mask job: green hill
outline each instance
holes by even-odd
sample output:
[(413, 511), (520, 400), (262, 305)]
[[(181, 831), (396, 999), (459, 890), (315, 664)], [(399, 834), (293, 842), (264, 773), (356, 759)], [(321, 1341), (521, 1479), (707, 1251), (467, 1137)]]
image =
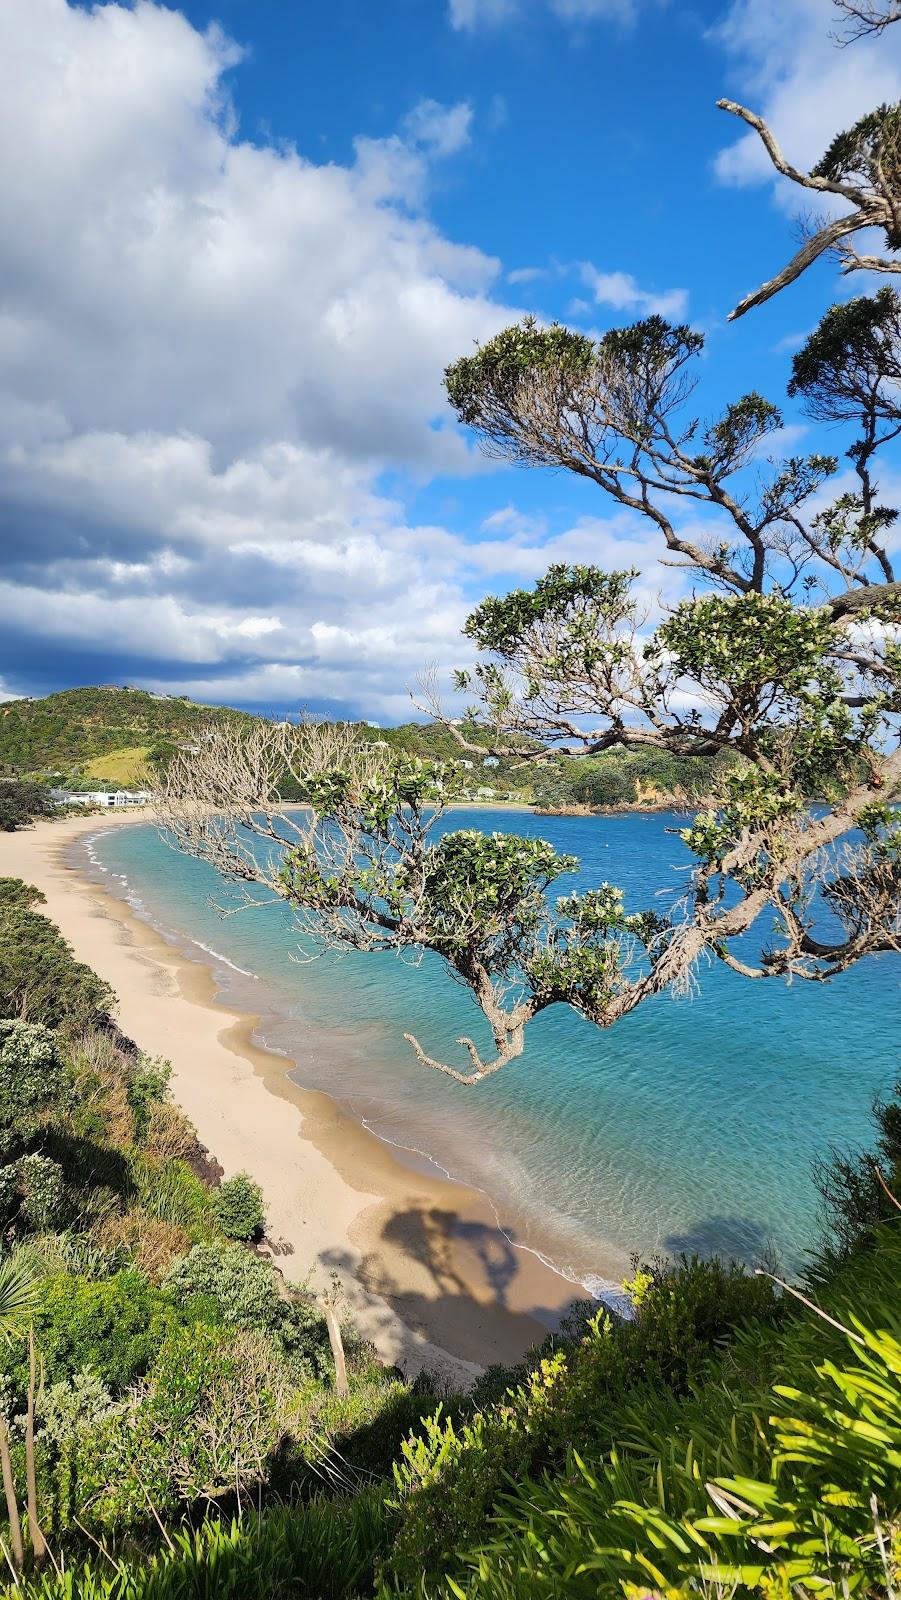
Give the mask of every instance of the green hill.
[[(122, 756), (133, 756), (188, 738), (210, 720), (233, 719), (251, 720), (245, 712), (194, 703), (185, 697), (160, 697), (136, 688), (86, 687), (62, 691), (40, 699), (15, 700), (0, 705), (0, 775), (84, 771), (89, 777), (121, 780)], [(101, 758), (108, 755), (113, 758), (110, 771), (106, 771)]]
[[(249, 724), (255, 719), (245, 711), (194, 702), (184, 696), (159, 696), (137, 688), (108, 686), (68, 689), (40, 699), (22, 699), (0, 704), (0, 778), (61, 774), (76, 785), (139, 783), (146, 761), (164, 763), (177, 744), (188, 740), (210, 722), (237, 721)], [(459, 765), (459, 797), (475, 797), (489, 789), (500, 799), (537, 803), (548, 810), (652, 802), (703, 794), (709, 789), (712, 764), (706, 759), (680, 760), (657, 752), (611, 750), (596, 758), (573, 760), (561, 757), (538, 766), (507, 759), (485, 765), (476, 750), (464, 750), (446, 727), (411, 722), (384, 728), (363, 722), (357, 724), (361, 737), (396, 750)], [(467, 742), (489, 752), (493, 738), (490, 730), (470, 724), (465, 729)], [(284, 791), (287, 799), (298, 798), (288, 782)]]

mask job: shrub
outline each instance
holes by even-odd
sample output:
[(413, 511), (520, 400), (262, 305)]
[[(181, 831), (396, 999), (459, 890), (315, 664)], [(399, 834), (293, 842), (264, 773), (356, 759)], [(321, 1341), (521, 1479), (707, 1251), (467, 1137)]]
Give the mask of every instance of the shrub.
[(0, 1016), (17, 1016), (55, 1028), (62, 1027), (73, 1036), (107, 1018), (115, 1003), (114, 991), (87, 966), (77, 960), (57, 928), (32, 908), (45, 900), (41, 892), (17, 879), (0, 879)]
[[(90, 1370), (116, 1395), (146, 1372), (167, 1331), (181, 1318), (173, 1301), (134, 1270), (123, 1270), (100, 1282), (71, 1275), (57, 1275), (42, 1282), (34, 1312), (34, 1332), (48, 1384), (70, 1380), (84, 1370)], [(9, 1352), (7, 1369), (22, 1395), (27, 1385), (27, 1355), (25, 1335), (20, 1335)]]
[(66, 1091), (65, 1077), (53, 1034), (42, 1024), (16, 1020), (0, 1020), (0, 1144), (6, 1154), (33, 1136), (43, 1120), (64, 1102)]
[(273, 1271), (267, 1263), (238, 1245), (217, 1243), (196, 1244), (186, 1256), (174, 1262), (165, 1278), (165, 1287), (172, 1293), (187, 1300), (197, 1296), (214, 1303), (223, 1321), (236, 1325), (275, 1332), (281, 1324), (285, 1309), (277, 1290)]
[(686, 1395), (706, 1372), (712, 1354), (747, 1321), (774, 1322), (780, 1313), (769, 1282), (748, 1276), (738, 1267), (692, 1259), (667, 1272), (660, 1262), (643, 1269), (644, 1289), (634, 1322), (620, 1323), (599, 1311), (580, 1340), (540, 1356), (535, 1367), (501, 1401), (462, 1420), (438, 1412), (402, 1448), (402, 1460), (394, 1469), (401, 1526), (385, 1575), (402, 1587), (453, 1569), (459, 1552), (474, 1544), (513, 1477), (564, 1463), (569, 1450), (604, 1453), (615, 1447), (624, 1403), (636, 1392), (654, 1392), (658, 1411), (663, 1400)]
[(240, 1172), (222, 1183), (212, 1196), (212, 1211), (221, 1230), (228, 1239), (247, 1242), (262, 1233), (266, 1221), (261, 1188), (244, 1172)]
[(35, 1153), (23, 1158), (17, 1165), (18, 1183), (22, 1213), (27, 1224), (34, 1231), (50, 1230), (61, 1222), (66, 1208), (64, 1175), (61, 1166), (51, 1158)]
[[(195, 1298), (201, 1306), (213, 1306), (224, 1322), (269, 1333), (294, 1360), (299, 1374), (330, 1380), (334, 1368), (324, 1315), (304, 1291), (291, 1297), (280, 1294), (275, 1274), (269, 1264), (235, 1243), (196, 1244), (185, 1258), (174, 1262), (163, 1283), (166, 1288), (189, 1303)], [(353, 1337), (351, 1333), (348, 1355), (353, 1356)]]

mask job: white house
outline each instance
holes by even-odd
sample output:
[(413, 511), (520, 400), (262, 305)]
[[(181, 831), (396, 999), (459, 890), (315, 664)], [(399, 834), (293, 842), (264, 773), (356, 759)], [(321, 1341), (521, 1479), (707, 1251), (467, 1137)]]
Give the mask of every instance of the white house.
[(117, 808), (143, 805), (149, 802), (152, 797), (149, 791), (127, 791), (123, 790), (109, 791), (72, 791), (61, 789), (50, 789), (51, 797), (57, 805), (78, 805)]

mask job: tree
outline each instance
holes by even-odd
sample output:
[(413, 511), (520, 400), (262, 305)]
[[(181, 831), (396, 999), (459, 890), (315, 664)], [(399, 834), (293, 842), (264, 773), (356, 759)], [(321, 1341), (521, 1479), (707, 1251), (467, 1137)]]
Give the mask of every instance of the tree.
[(223, 1181), (212, 1197), (212, 1210), (219, 1227), (228, 1239), (240, 1241), (249, 1241), (263, 1232), (266, 1219), (262, 1191), (246, 1172), (240, 1172)]
[(48, 790), (41, 784), (24, 781), (0, 779), (0, 831), (13, 832), (37, 817), (52, 814), (53, 804)]
[[(746, 977), (828, 978), (873, 952), (901, 949), (901, 820), (886, 802), (901, 782), (901, 591), (887, 547), (896, 512), (879, 502), (876, 455), (901, 432), (901, 300), (886, 289), (829, 311), (794, 360), (790, 389), (817, 419), (842, 425), (857, 485), (826, 500), (826, 487), (840, 465), (831, 452), (762, 463), (783, 422), (778, 406), (757, 393), (743, 394), (705, 424), (691, 408), (702, 335), (654, 316), (593, 338), (526, 318), (447, 368), (450, 405), (490, 455), (515, 464), (570, 470), (657, 529), (667, 562), (693, 573), (695, 590), (650, 629), (634, 595), (635, 572), (606, 572), (590, 565), (555, 565), (530, 589), (483, 600), (464, 627), (481, 661), (455, 681), (477, 701), (462, 722), (445, 715), (430, 683), (425, 704), (465, 751), (491, 754), (525, 763), (638, 746), (677, 758), (718, 755), (718, 802), (682, 831), (697, 862), (687, 895), (667, 910), (626, 909), (622, 890), (608, 883), (549, 902), (549, 889), (576, 864), (544, 840), (464, 830), (433, 838), (448, 790), (442, 764), (389, 756), (357, 742), (351, 730), (320, 727), (210, 731), (196, 753), (179, 752), (168, 772), (161, 817), (176, 843), (236, 880), (265, 887), (294, 906), (302, 925), (326, 944), (368, 951), (434, 951), (471, 993), (491, 1028), (493, 1056), (464, 1037), (470, 1071), (436, 1059), (408, 1034), (419, 1060), (465, 1084), (477, 1083), (522, 1053), (526, 1025), (547, 1008), (562, 1002), (606, 1028), (655, 994), (687, 984), (705, 952)], [(901, 207), (901, 168), (887, 156), (894, 112), (881, 112), (837, 140), (814, 187), (841, 194), (846, 175), (866, 168), (878, 187), (878, 206)], [(753, 962), (735, 943), (774, 911), (779, 935)], [(312, 806), (300, 819), (278, 813), (281, 774), (288, 769)], [(798, 257), (790, 271), (739, 309), (766, 298), (804, 268)], [(823, 813), (811, 814), (811, 794), (828, 802)], [(484, 736), (477, 746), (466, 729), (475, 720)], [(859, 201), (872, 222), (876, 199)]]
[[(901, 246), (901, 104), (882, 105), (836, 136), (820, 161), (807, 173), (787, 161), (773, 132), (758, 114), (729, 99), (720, 99), (717, 106), (742, 120), (757, 132), (776, 171), (805, 190), (837, 199), (851, 209), (823, 218), (808, 228), (801, 248), (775, 277), (745, 297), (730, 315), (735, 319), (792, 283), (822, 254), (831, 250), (839, 257), (842, 273), (866, 270), (889, 273), (901, 273), (901, 262), (895, 258)], [(901, 6), (893, 0), (833, 0), (846, 28), (834, 41), (841, 46), (868, 36), (880, 36), (901, 17)], [(858, 253), (851, 237), (868, 228), (882, 229), (889, 256)]]

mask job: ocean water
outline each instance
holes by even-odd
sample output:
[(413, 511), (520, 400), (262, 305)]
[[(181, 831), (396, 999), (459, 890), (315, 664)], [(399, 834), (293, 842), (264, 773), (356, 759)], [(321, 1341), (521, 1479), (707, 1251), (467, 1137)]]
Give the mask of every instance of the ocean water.
[[(291, 1057), (296, 1082), (330, 1093), (384, 1139), (485, 1192), (516, 1239), (592, 1290), (621, 1277), (631, 1251), (717, 1251), (750, 1261), (770, 1249), (794, 1272), (819, 1233), (819, 1204), (811, 1168), (816, 1157), (871, 1141), (871, 1102), (901, 1075), (901, 957), (889, 954), (871, 959), (826, 985), (745, 980), (714, 963), (701, 968), (699, 992), (683, 999), (660, 996), (603, 1032), (559, 1006), (530, 1025), (524, 1056), (481, 1085), (467, 1089), (417, 1064), (401, 1035), (411, 1030), (431, 1054), (467, 1064), (456, 1035), (468, 1032), (487, 1047), (486, 1028), (469, 997), (433, 956), (414, 964), (389, 955), (327, 954), (311, 959), (287, 908), (277, 903), (222, 917), (223, 885), (212, 869), (174, 853), (147, 824), (103, 832), (86, 845), (95, 874), (186, 951), (213, 966), (223, 999), (260, 1014), (259, 1041)], [(582, 863), (575, 883), (621, 883), (630, 909), (667, 902), (684, 892), (691, 857), (673, 832), (685, 819), (667, 814), (553, 818), (474, 810), (451, 812), (441, 827), (514, 831), (547, 837)]]

